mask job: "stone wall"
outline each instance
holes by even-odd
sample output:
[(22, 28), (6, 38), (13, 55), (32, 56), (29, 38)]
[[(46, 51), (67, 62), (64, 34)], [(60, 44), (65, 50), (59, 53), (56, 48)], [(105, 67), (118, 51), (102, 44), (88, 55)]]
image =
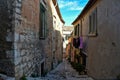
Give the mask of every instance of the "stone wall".
[(13, 29), (14, 31), (12, 21), (14, 19), (13, 14), (14, 0), (0, 0), (0, 73), (2, 73), (10, 76), (14, 76), (14, 57), (13, 42)]
[[(20, 10), (22, 15), (18, 14), (14, 16), (19, 18), (18, 20), (16, 19), (15, 22), (15, 35), (14, 33), (15, 39), (14, 45), (15, 51), (15, 77), (18, 78), (22, 76), (22, 75), (31, 76), (32, 74), (40, 76), (42, 76), (46, 73), (51, 70), (52, 64), (51, 66), (52, 60), (52, 56), (51, 48), (52, 44), (51, 40), (52, 38), (52, 34), (51, 36), (53, 29), (52, 18), (52, 14), (50, 6), (49, 1), (44, 0), (38, 1), (40, 0), (22, 0), (22, 8), (18, 8), (15, 10)], [(45, 39), (40, 39), (39, 36), (39, 28), (41, 27), (39, 21), (40, 23), (40, 7), (41, 3), (46, 9), (46, 19), (47, 17), (46, 26), (46, 34)], [(18, 3), (20, 3), (19, 1)], [(42, 67), (43, 65), (43, 69)]]
[(47, 22), (46, 32), (46, 36), (44, 40), (40, 40), (40, 41), (42, 45), (40, 46), (44, 48), (42, 49), (44, 53), (42, 54), (45, 54), (45, 68), (44, 72), (46, 73), (50, 71), (52, 68), (52, 57), (53, 59), (52, 50), (52, 46), (53, 46), (52, 42), (53, 44), (52, 39), (52, 34), (54, 30), (53, 27), (53, 18), (51, 9), (50, 5), (51, 7), (50, 2), (52, 0), (47, 1), (49, 0), (44, 0), (46, 1), (46, 5), (45, 5), (47, 9), (46, 15), (47, 13), (47, 20), (46, 18)]
[[(39, 1), (37, 0), (16, 0), (15, 13), (14, 12), (15, 20), (15, 27), (14, 38), (15, 36), (14, 41), (14, 55), (15, 71), (15, 75), (16, 79), (17, 79), (24, 75), (29, 76), (31, 76), (31, 74), (35, 74), (35, 71), (36, 67), (40, 66), (40, 62), (42, 58), (40, 46), (39, 37), (38, 32), (39, 34), (39, 7), (38, 9), (39, 5)], [(36, 74), (40, 75), (40, 73), (38, 73)], [(39, 72), (39, 68), (38, 71)]]
[[(57, 55), (55, 56), (58, 62), (62, 59), (58, 56), (60, 56), (62, 52), (62, 47), (61, 49), (60, 43), (62, 46), (62, 38), (60, 33), (58, 31), (56, 35), (55, 33), (54, 35), (53, 32), (57, 32), (53, 29), (53, 14), (52, 14), (50, 1), (53, 1), (51, 0), (8, 0), (1, 0), (0, 3), (0, 37), (1, 35), (0, 42), (0, 73), (3, 73), (9, 75), (7, 76), (11, 76), (15, 77), (16, 80), (19, 80), (23, 75), (28, 76), (34, 75), (41, 76), (48, 72), (52, 69), (53, 63), (53, 53), (52, 51), (53, 45), (55, 46), (57, 50), (56, 51)], [(46, 31), (46, 35), (44, 39), (40, 39), (39, 37), (40, 21), (40, 5), (43, 4), (46, 10)], [(54, 38), (53, 39), (53, 34), (54, 36)], [(54, 41), (58, 40), (57, 41), (57, 42)], [(52, 43), (55, 42), (55, 44)], [(57, 35), (57, 39), (56, 37)]]
[(62, 60), (62, 37), (60, 33), (60, 31), (55, 30), (55, 55), (54, 53), (55, 60), (54, 61), (56, 67)]

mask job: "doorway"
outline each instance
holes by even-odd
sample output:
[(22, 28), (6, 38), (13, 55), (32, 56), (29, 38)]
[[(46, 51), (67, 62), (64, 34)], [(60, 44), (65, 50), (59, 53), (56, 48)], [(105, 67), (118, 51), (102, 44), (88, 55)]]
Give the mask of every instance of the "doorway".
[(41, 76), (44, 77), (44, 63), (45, 62), (41, 63)]

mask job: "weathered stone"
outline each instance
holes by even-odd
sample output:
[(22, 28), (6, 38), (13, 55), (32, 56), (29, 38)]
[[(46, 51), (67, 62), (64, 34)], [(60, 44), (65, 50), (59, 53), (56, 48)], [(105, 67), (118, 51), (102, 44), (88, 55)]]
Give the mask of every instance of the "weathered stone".
[(11, 51), (6, 51), (6, 57), (9, 58), (14, 58), (14, 54), (13, 50), (9, 50)]
[(16, 58), (20, 57), (20, 50), (16, 49), (18, 50), (14, 50), (14, 58)]
[(12, 50), (13, 48), (13, 38), (14, 40), (13, 35), (12, 29), (13, 30), (12, 22), (13, 16), (12, 18), (13, 14), (13, 8), (12, 4), (13, 0), (9, 1), (11, 0), (0, 0), (0, 73), (1, 71), (10, 76), (14, 76), (14, 72), (13, 68), (14, 66), (13, 62), (14, 58), (13, 59), (14, 55)]
[(20, 52), (21, 56), (24, 56), (26, 54), (26, 50), (22, 49), (24, 50), (21, 50), (21, 54)]
[(13, 41), (13, 36), (12, 32), (9, 31), (7, 32), (6, 41), (10, 42)]
[[(0, 69), (3, 69), (8, 75), (9, 73), (16, 77), (16, 80), (20, 80), (18, 79), (24, 75), (24, 74), (28, 76), (34, 73), (40, 75), (44, 74), (44, 72), (50, 71), (52, 67), (52, 60), (53, 56), (52, 51), (52, 46), (55, 45), (55, 48), (57, 44), (55, 42), (55, 44), (52, 43), (59, 39), (58, 37), (56, 40), (54, 40), (56, 36), (60, 36), (58, 35), (56, 35), (52, 41), (51, 38), (52, 40), (53, 25), (53, 18), (52, 14), (51, 5), (54, 5), (53, 1), (52, 4), (48, 4), (53, 0), (49, 0), (45, 2), (42, 0), (0, 0), (0, 4), (0, 6), (3, 5), (2, 6), (2, 8), (0, 7), (0, 21), (0, 36), (2, 36), (1, 40), (0, 41), (0, 52), (2, 55), (1, 57), (0, 55), (0, 59), (4, 59), (7, 60), (6, 57), (11, 59), (8, 59), (10, 67), (10, 68), (5, 65), (7, 65), (6, 62), (0, 60), (0, 64), (4, 64), (3, 65), (3, 67), (0, 65)], [(40, 26), (40, 5), (44, 5), (46, 12), (45, 16), (47, 17), (45, 25), (45, 35), (44, 39), (41, 39), (40, 36), (40, 28), (43, 26)], [(1, 43), (5, 43), (5, 45), (1, 45)], [(41, 69), (45, 70), (41, 73)], [(57, 54), (59, 51), (54, 52)], [(2, 39), (5, 42), (1, 42)], [(13, 69), (14, 73), (11, 72)], [(8, 11), (6, 11), (7, 9), (8, 6)], [(58, 50), (58, 48), (54, 49), (57, 50)], [(58, 15), (57, 15), (58, 17), (60, 16)], [(3, 35), (1, 35), (2, 32)], [(13, 51), (13, 52), (10, 51), (14, 50)], [(4, 69), (7, 68), (7, 70)], [(2, 51), (1, 49), (2, 46)], [(57, 61), (57, 56), (56, 59)], [(9, 4), (10, 2), (10, 6)], [(1, 13), (2, 11), (2, 15)], [(2, 20), (3, 18), (3, 22)], [(9, 29), (10, 27), (10, 31)], [(7, 43), (6, 41), (7, 39)], [(9, 42), (9, 46), (8, 44)], [(7, 49), (6, 47), (7, 45)], [(4, 20), (5, 19), (7, 20)], [(6, 56), (7, 55), (9, 56)], [(41, 67), (42, 66), (44, 67)]]
[[(21, 10), (18, 8), (16, 8), (17, 17), (19, 14), (21, 14)], [(20, 4), (19, 3), (19, 5), (20, 5)]]
[(17, 65), (20, 64), (22, 60), (22, 58), (20, 57), (16, 58), (15, 58), (14, 62), (16, 66)]
[(19, 34), (15, 32), (14, 34), (15, 38), (14, 36), (14, 41), (17, 42), (20, 40), (20, 35)]

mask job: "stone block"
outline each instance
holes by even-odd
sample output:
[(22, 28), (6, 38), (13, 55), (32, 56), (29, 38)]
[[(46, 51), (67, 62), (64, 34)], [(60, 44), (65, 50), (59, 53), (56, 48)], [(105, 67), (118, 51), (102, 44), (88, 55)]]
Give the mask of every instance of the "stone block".
[(17, 43), (14, 43), (14, 49), (17, 49), (15, 50), (19, 49)]
[(25, 56), (26, 52), (27, 53), (25, 49), (21, 50), (21, 51), (20, 55), (23, 56)]
[(23, 58), (19, 57), (14, 59), (14, 64), (17, 65), (21, 63), (22, 59)]
[(8, 31), (10, 32), (7, 32), (6, 41), (11, 42), (13, 41), (13, 36), (12, 32)]
[(24, 42), (25, 40), (25, 36), (24, 35), (20, 35), (20, 42)]
[(20, 40), (20, 36), (19, 33), (15, 32), (14, 35), (14, 41), (17, 42)]
[[(15, 10), (17, 15), (18, 13), (18, 15), (21, 14), (21, 9), (20, 8), (16, 8)], [(22, 4), (18, 4), (18, 6), (20, 5)]]
[(7, 51), (6, 52), (6, 57), (8, 58), (12, 58), (10, 59), (14, 58), (14, 54), (13, 50), (9, 50)]
[(20, 65), (16, 65), (18, 66), (15, 66), (15, 73), (19, 72), (20, 70)]
[(16, 58), (20, 57), (20, 50), (18, 49), (16, 50), (14, 50), (14, 58)]
[(21, 1), (17, 1), (16, 4), (16, 5), (17, 8), (21, 8), (22, 4), (21, 5)]

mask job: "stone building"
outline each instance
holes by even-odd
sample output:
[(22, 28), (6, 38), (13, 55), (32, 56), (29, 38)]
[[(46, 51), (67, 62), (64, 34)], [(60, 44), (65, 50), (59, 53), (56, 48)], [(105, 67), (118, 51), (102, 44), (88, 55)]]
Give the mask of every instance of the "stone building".
[(62, 60), (62, 54), (63, 56), (62, 47), (63, 49), (62, 44), (63, 44), (62, 37), (62, 27), (63, 27), (65, 23), (60, 12), (58, 2), (57, 4), (57, 0), (52, 0), (50, 4), (51, 6), (52, 11), (53, 23), (52, 39), (52, 45), (53, 43), (52, 48), (53, 61), (52, 65), (53, 63), (53, 68), (55, 68)]
[[(74, 31), (72, 33), (70, 39), (71, 37), (70, 45), (71, 43), (71, 49), (70, 47), (71, 51), (70, 56), (70, 60), (73, 62), (82, 64), (85, 68), (86, 66), (86, 60), (87, 56), (86, 51), (86, 37), (87, 36), (83, 35), (83, 30), (82, 23), (80, 19), (75, 20), (73, 23), (72, 23), (74, 27)], [(77, 40), (80, 42), (78, 43), (77, 43), (74, 45), (74, 44), (76, 41)], [(77, 46), (77, 44), (80, 46), (76, 47), (75, 46), (76, 44)]]
[(119, 11), (120, 13), (120, 1), (118, 0), (89, 0), (88, 4), (85, 7), (79, 16), (74, 20), (72, 24), (75, 25), (73, 26), (79, 25), (79, 29), (80, 33), (79, 33), (83, 38), (84, 43), (85, 41), (85, 52), (86, 52), (88, 57), (87, 58), (87, 62), (86, 66), (88, 74), (88, 75), (93, 77), (94, 78), (99, 80), (104, 79), (108, 80), (113, 79), (111, 80), (116, 79), (117, 76), (120, 75), (120, 61), (119, 63), (120, 57), (120, 35), (119, 37), (120, 31), (120, 25), (119, 21), (120, 17)]
[[(19, 78), (25, 75), (26, 76), (33, 76), (31, 75), (39, 76), (43, 76), (52, 69), (53, 63), (52, 65), (53, 61), (52, 46), (57, 44), (58, 43), (53, 44), (53, 41), (56, 40), (56, 37), (53, 38), (53, 34), (52, 36), (54, 30), (53, 23), (53, 15), (51, 5), (51, 1), (54, 5), (54, 1), (57, 1), (55, 0), (0, 0), (0, 37), (1, 35), (0, 42), (0, 73), (5, 74), (5, 75), (15, 77), (16, 80), (19, 80)], [(57, 9), (59, 9), (58, 5), (57, 8), (55, 8), (59, 15), (60, 15), (60, 10), (58, 13)], [(59, 36), (58, 35), (59, 41), (61, 37), (61, 41), (63, 37)], [(60, 20), (62, 20), (62, 18), (63, 17), (59, 16)], [(58, 48), (59, 51), (62, 51), (60, 50), (62, 49)], [(62, 57), (62, 53), (58, 53), (61, 55)], [(62, 21), (63, 23), (64, 25), (64, 21)], [(58, 33), (59, 35), (61, 34), (59, 33)]]
[(63, 38), (63, 53), (64, 55), (62, 56), (67, 57), (68, 51), (67, 49), (66, 51), (67, 47), (68, 43), (69, 45), (70, 40), (69, 39), (73, 30), (74, 30), (74, 27), (72, 26), (64, 26), (63, 29), (63, 36), (62, 34)]
[(66, 46), (64, 55), (62, 56), (71, 61), (72, 61), (72, 57), (71, 59), (72, 55), (72, 47), (73, 49), (72, 42), (72, 38), (71, 35), (68, 39), (68, 42)]

